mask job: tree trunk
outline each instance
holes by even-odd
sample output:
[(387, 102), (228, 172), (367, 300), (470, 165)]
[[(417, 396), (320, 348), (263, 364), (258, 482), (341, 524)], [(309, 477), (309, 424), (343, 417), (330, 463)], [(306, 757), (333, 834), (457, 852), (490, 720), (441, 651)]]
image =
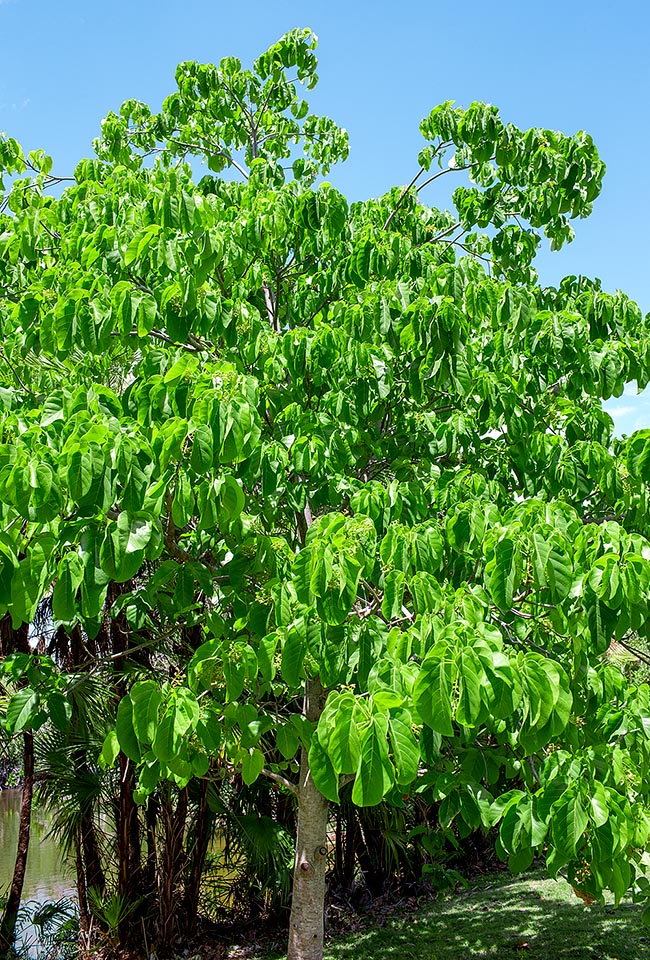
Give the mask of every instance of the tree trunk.
[(148, 799), (145, 817), (147, 852), (144, 875), (144, 891), (147, 898), (153, 897), (156, 891), (157, 877), (157, 856), (156, 831), (158, 820), (158, 802), (156, 797), (152, 794)]
[(86, 874), (83, 861), (82, 850), (82, 845), (80, 837), (80, 832), (78, 829), (75, 833), (75, 860), (78, 902), (79, 916), (79, 943), (81, 954), (87, 953), (90, 949), (90, 924), (91, 922), (86, 893)]
[[(301, 756), (295, 865), (293, 884), (287, 960), (321, 960), (323, 954), (324, 924), (325, 883), (327, 848), (328, 802), (317, 789), (312, 779), (308, 759), (308, 752), (303, 746)], [(320, 716), (324, 703), (324, 693), (320, 679), (306, 680), (304, 713), (307, 719), (316, 722)]]
[(202, 875), (209, 844), (211, 822), (213, 818), (207, 802), (208, 790), (208, 779), (202, 779), (200, 789), (200, 794), (193, 831), (193, 843), (191, 848), (188, 852), (188, 858), (191, 864), (190, 874), (185, 886), (183, 912), (183, 932), (187, 937), (196, 933), (201, 882)]
[(125, 755), (121, 751), (119, 755), (120, 769), (120, 791), (117, 830), (118, 878), (118, 892), (122, 900), (125, 910), (118, 924), (118, 937), (121, 948), (128, 946), (133, 932), (133, 918), (129, 910), (138, 899), (141, 893), (141, 885), (138, 832), (138, 810), (133, 798), (134, 781), (133, 766)]
[(7, 902), (0, 926), (0, 960), (10, 957), (14, 942), (16, 922), (22, 895), (30, 838), (31, 816), (34, 780), (34, 754), (33, 735), (31, 731), (23, 731), (23, 745), (24, 773), (19, 828), (18, 845), (12, 881)]
[(175, 812), (169, 795), (165, 800), (161, 810), (164, 827), (164, 846), (159, 864), (161, 870), (159, 888), (159, 944), (167, 948), (173, 944), (179, 932), (179, 911), (183, 905), (178, 893), (179, 878), (184, 865), (184, 841), (187, 817), (187, 787), (178, 791), (178, 798)]
[(91, 814), (84, 812), (80, 819), (81, 840), (85, 870), (86, 884), (87, 888), (93, 888), (101, 899), (104, 895), (106, 890), (106, 883), (101, 861), (101, 857), (94, 823)]

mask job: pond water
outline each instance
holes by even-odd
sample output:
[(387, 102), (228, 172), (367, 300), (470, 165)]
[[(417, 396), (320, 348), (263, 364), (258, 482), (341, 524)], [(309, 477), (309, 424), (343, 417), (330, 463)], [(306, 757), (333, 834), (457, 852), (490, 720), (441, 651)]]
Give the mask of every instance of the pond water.
[[(34, 806), (32, 811), (31, 835), (22, 902), (28, 907), (76, 897), (76, 888), (73, 867), (64, 861), (57, 843), (49, 834), (50, 825), (42, 810)], [(17, 848), (20, 813), (21, 791), (16, 789), (0, 790), (0, 895), (7, 893), (12, 879)], [(33, 943), (35, 931), (28, 922), (23, 928), (22, 935), (25, 941)]]

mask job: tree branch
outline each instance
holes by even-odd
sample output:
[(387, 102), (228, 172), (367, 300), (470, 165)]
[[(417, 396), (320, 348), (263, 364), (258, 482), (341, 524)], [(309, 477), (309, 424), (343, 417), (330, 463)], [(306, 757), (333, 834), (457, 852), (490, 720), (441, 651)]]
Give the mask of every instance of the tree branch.
[(295, 795), (298, 796), (299, 792), (298, 786), (293, 783), (283, 776), (264, 767), (261, 772), (262, 775), (283, 786)]
[(478, 164), (478, 160), (463, 166), (454, 167), (456, 166), (448, 167), (438, 172), (421, 184), (417, 189), (418, 193), (437, 179), (449, 173), (465, 171)]
[(383, 225), (383, 230), (387, 230), (403, 202), (409, 191), (415, 184), (424, 171), (424, 167), (420, 169), (408, 184), (403, 189), (398, 199), (395, 207), (388, 217)]
[(9, 359), (3, 347), (0, 346), (0, 354), (10, 370), (20, 387), (28, 394), (33, 397), (35, 396), (34, 392), (24, 383), (17, 371)]

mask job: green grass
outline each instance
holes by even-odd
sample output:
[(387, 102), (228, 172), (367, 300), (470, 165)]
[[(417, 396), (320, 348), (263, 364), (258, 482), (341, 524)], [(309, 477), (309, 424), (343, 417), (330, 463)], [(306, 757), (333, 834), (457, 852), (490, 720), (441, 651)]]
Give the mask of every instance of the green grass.
[(473, 958), (539, 960), (648, 960), (650, 956), (650, 929), (642, 924), (640, 907), (625, 901), (616, 909), (610, 905), (585, 907), (564, 880), (549, 880), (540, 873), (529, 873), (522, 876), (498, 875), (473, 883), (467, 890), (426, 906), (414, 914), (390, 917), (384, 924), (329, 943), (325, 952), (326, 960), (469, 960)]

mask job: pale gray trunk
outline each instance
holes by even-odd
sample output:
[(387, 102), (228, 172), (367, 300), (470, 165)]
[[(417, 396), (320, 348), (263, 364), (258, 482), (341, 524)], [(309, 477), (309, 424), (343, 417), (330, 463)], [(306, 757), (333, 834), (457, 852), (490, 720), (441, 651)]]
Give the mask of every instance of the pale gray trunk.
[[(316, 787), (311, 776), (307, 751), (303, 746), (301, 757), (295, 863), (287, 960), (321, 960), (323, 953), (324, 925), (325, 881), (327, 849), (328, 803)], [(324, 694), (321, 682), (317, 679), (305, 681), (305, 716), (312, 721), (318, 721), (324, 704)]]

